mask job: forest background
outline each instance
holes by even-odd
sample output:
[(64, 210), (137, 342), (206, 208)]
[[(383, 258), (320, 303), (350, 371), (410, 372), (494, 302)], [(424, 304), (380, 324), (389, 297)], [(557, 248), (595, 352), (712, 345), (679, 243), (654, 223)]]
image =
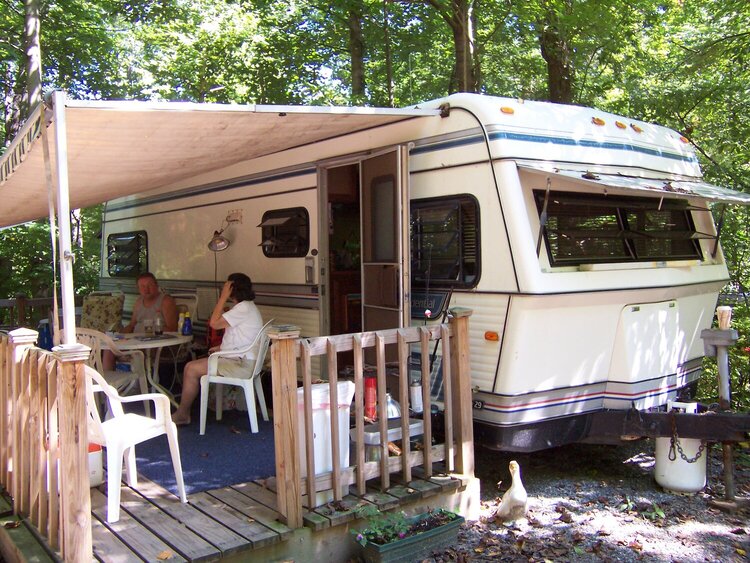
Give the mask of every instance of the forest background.
[[(750, 2), (739, 0), (345, 0), (0, 0), (0, 83), (2, 90), (0, 145), (5, 149), (29, 112), (29, 91), (62, 89), (76, 99), (121, 99), (276, 104), (406, 106), (460, 91), (591, 106), (677, 129), (696, 147), (707, 181), (750, 193)], [(735, 325), (742, 337), (730, 354), (735, 407), (750, 409), (750, 312), (745, 296), (750, 271), (750, 218), (744, 206), (713, 209), (722, 222), (721, 241), (732, 278), (725, 291), (740, 297), (735, 304)], [(53, 268), (48, 221), (40, 221), (0, 230), (0, 298), (49, 296), (53, 289)], [(83, 294), (96, 288), (99, 271), (101, 207), (74, 211), (71, 217), (74, 235), (76, 292)], [(30, 61), (38, 37), (42, 64), (41, 82)], [(715, 377), (706, 377), (702, 397), (709, 400), (716, 396)]]

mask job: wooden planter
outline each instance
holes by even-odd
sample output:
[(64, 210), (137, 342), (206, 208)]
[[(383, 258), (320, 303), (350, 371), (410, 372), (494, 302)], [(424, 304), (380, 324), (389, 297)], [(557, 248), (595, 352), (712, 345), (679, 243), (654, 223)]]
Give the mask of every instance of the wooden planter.
[[(395, 563), (400, 562), (407, 563), (424, 558), (434, 551), (442, 550), (456, 542), (459, 528), (465, 521), (463, 517), (457, 516), (454, 520), (424, 532), (382, 545), (369, 542), (362, 548), (362, 557), (366, 563)], [(414, 516), (412, 521), (417, 521), (427, 516), (426, 514)]]

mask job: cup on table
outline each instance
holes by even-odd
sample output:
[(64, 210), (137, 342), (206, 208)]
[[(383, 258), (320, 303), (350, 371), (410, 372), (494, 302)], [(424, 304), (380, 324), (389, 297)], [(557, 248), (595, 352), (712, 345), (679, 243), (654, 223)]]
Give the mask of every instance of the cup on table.
[(731, 306), (719, 306), (716, 310), (717, 314), (718, 324), (720, 330), (728, 330), (731, 324), (732, 310)]
[(157, 317), (154, 321), (154, 334), (160, 337), (163, 333), (163, 323), (161, 318)]
[(148, 335), (153, 335), (154, 331), (154, 325), (153, 320), (149, 319), (143, 321), (144, 332)]

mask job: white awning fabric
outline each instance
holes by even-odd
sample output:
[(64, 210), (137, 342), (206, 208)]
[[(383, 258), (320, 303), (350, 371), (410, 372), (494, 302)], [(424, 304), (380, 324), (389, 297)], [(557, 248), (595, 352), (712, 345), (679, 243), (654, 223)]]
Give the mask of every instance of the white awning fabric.
[[(70, 209), (86, 207), (119, 197), (148, 191), (215, 169), (260, 156), (407, 119), (439, 118), (439, 110), (371, 108), (202, 104), (178, 102), (88, 101), (66, 100), (65, 108), (69, 181)], [(54, 139), (55, 124), (48, 109), (44, 114), (40, 108), (33, 114), (0, 161), (0, 228), (48, 216), (48, 204), (41, 131), (42, 122), (48, 123), (49, 138)], [(56, 171), (55, 149), (51, 145), (51, 171)]]
[(552, 179), (572, 180), (600, 188), (616, 188), (620, 190), (631, 192), (635, 195), (659, 195), (667, 197), (695, 197), (715, 202), (750, 205), (750, 194), (729, 189), (700, 181), (695, 181), (656, 179), (599, 173), (585, 172), (578, 170), (551, 169), (541, 166), (525, 165), (518, 165), (518, 169), (546, 175)]

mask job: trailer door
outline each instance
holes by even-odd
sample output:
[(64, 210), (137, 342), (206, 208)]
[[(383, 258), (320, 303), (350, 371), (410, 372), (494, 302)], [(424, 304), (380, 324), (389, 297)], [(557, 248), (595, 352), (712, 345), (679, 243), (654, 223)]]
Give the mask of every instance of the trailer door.
[(408, 264), (408, 198), (406, 194), (406, 148), (400, 148), (363, 160), (360, 167), (362, 248), (362, 293), (363, 331), (404, 327), (408, 323)]

